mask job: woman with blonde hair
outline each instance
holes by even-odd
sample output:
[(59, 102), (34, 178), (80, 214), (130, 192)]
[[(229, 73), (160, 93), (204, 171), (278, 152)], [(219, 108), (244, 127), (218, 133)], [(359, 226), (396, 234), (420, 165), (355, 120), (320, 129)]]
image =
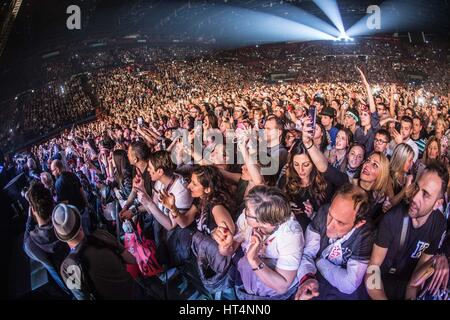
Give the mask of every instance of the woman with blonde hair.
[(441, 148), (440, 156), (444, 156), (447, 155), (449, 144), (448, 138), (445, 134), (449, 126), (448, 123), (445, 118), (441, 115), (436, 119), (435, 128), (435, 137), (439, 140)]
[(390, 162), (390, 174), (392, 179), (389, 194), (390, 195), (388, 200), (383, 207), (384, 212), (388, 211), (391, 207), (396, 206), (403, 199), (408, 188), (413, 182), (413, 174), (411, 174), (411, 170), (413, 165), (414, 151), (410, 145), (402, 143), (395, 147)]
[(368, 192), (369, 196), (369, 200), (371, 204), (370, 215), (374, 223), (377, 224), (382, 215), (382, 208), (384, 201), (391, 195), (391, 181), (389, 165), (390, 165), (389, 160), (383, 153), (374, 151), (369, 156), (365, 162), (363, 163), (360, 175), (358, 179), (353, 179), (353, 183), (359, 186)]

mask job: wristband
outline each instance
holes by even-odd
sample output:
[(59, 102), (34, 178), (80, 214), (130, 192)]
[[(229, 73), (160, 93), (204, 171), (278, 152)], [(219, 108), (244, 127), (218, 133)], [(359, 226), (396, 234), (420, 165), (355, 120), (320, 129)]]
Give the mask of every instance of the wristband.
[(306, 144), (305, 146), (306, 150), (307, 150), (311, 149), (314, 145), (314, 143), (312, 142), (310, 147), (306, 147)]

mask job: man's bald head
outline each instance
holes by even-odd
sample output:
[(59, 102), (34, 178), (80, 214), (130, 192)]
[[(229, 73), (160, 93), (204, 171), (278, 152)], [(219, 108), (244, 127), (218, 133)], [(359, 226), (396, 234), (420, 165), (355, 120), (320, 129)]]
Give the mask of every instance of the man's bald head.
[(50, 166), (51, 172), (55, 177), (59, 177), (64, 170), (64, 166), (61, 160), (53, 160)]

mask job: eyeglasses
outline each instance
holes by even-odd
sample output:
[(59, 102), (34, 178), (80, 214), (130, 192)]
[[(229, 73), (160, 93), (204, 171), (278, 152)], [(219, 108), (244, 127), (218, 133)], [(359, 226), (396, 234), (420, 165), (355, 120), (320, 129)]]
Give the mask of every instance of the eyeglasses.
[(389, 142), (384, 140), (378, 139), (374, 139), (374, 141), (375, 143), (386, 144)]
[(258, 221), (258, 218), (254, 216), (248, 215), (248, 210), (246, 207), (244, 210), (244, 214), (246, 218), (251, 219), (255, 219), (253, 220)]

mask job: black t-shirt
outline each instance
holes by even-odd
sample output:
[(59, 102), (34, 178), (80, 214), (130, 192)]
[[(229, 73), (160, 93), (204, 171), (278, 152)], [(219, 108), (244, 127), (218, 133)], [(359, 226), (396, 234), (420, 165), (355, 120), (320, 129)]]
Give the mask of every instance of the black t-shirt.
[(448, 220), (447, 221), (447, 233), (446, 237), (442, 246), (442, 253), (443, 253), (448, 257), (450, 257), (450, 219)]
[(276, 168), (277, 172), (275, 175), (268, 175), (264, 176), (268, 185), (274, 186), (279, 177), (284, 166), (286, 165), (288, 157), (288, 151), (281, 143), (271, 148), (269, 146), (267, 149), (267, 154), (271, 162), (266, 166)]
[[(150, 174), (148, 173), (147, 166), (146, 168), (142, 173), (142, 178), (144, 182), (144, 187), (146, 191), (149, 196), (152, 196), (153, 186), (153, 182), (152, 182)], [(135, 175), (136, 177), (137, 171), (136, 167), (133, 167), (133, 169), (132, 176), (134, 180)]]
[(80, 181), (76, 174), (66, 171), (60, 175), (56, 181), (55, 186), (57, 197), (57, 201), (60, 202), (67, 201), (71, 205), (77, 207), (80, 212), (86, 207), (85, 199), (82, 192), (82, 186)]
[(61, 269), (62, 276), (66, 283), (69, 278), (73, 277), (73, 265), (78, 266), (81, 271), (81, 286), (75, 294), (79, 293), (86, 298), (89, 292), (95, 295), (96, 300), (127, 299), (135, 299), (135, 285), (133, 279), (127, 271), (125, 263), (120, 254), (126, 250), (117, 240), (114, 236), (103, 230), (97, 230), (77, 246), (73, 253), (66, 258), (63, 263)]
[(224, 206), (228, 211), (229, 209), (225, 204), (218, 202), (212, 203), (208, 202), (202, 206), (202, 202), (199, 198), (195, 198), (193, 202), (193, 206), (194, 204), (198, 210), (197, 216), (195, 221), (197, 230), (205, 234), (210, 235), (211, 233), (217, 226), (212, 212), (214, 207), (220, 205)]
[[(415, 229), (412, 224), (411, 217), (409, 220), (405, 243), (401, 251), (399, 251), (400, 241), (404, 215), (408, 214), (408, 205), (402, 202), (385, 214), (379, 226), (376, 242), (377, 245), (383, 248), (388, 248), (388, 252), (381, 266), (381, 270), (383, 278), (394, 278), (400, 280), (409, 280), (420, 258), (422, 253), (433, 255), (437, 253), (443, 241), (446, 230), (446, 221), (444, 215), (439, 211), (432, 212), (424, 225), (419, 228)], [(397, 271), (392, 276), (389, 271), (394, 265)]]

